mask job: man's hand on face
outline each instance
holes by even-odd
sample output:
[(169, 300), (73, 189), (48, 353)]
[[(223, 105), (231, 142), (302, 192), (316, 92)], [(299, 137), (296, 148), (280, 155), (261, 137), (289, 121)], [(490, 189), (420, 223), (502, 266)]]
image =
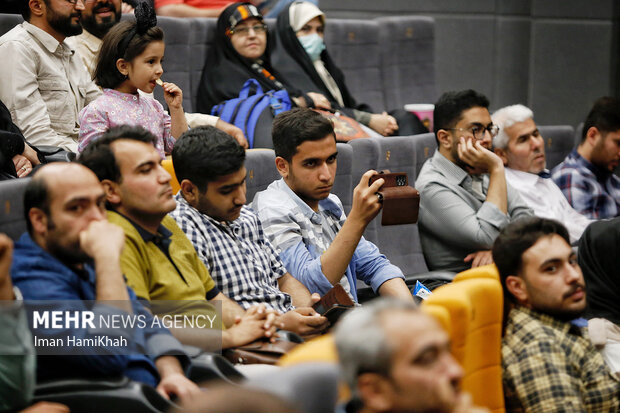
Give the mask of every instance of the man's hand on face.
[(294, 310), (292, 310), (280, 315), (278, 319), (283, 325), (282, 329), (294, 332), (303, 336), (314, 335), (319, 333), (327, 328), (329, 324), (327, 318), (320, 315), (312, 307), (299, 307)]
[(468, 172), (472, 174), (478, 174), (488, 172), (490, 173), (499, 168), (503, 169), (503, 162), (495, 153), (483, 146), (479, 140), (471, 139), (466, 139), (460, 136), (457, 148), (459, 159), (466, 164)]
[(81, 232), (79, 237), (80, 241), (80, 247), (85, 253), (96, 261), (101, 260), (105, 263), (105, 260), (119, 260), (124, 246), (125, 236), (124, 231), (119, 226), (112, 224), (104, 220), (99, 221), (92, 221), (86, 229)]
[(381, 209), (382, 205), (377, 194), (380, 187), (384, 184), (384, 179), (380, 178), (376, 180), (373, 184), (369, 186), (369, 181), (372, 176), (377, 174), (377, 172), (373, 170), (369, 170), (361, 177), (360, 181), (353, 191), (353, 205), (348, 219), (358, 220), (365, 226), (373, 220)]

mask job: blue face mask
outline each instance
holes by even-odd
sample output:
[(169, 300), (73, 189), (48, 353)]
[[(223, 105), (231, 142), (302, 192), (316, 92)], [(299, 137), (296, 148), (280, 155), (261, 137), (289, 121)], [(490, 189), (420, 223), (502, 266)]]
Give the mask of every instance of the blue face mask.
[(325, 45), (323, 40), (317, 33), (298, 37), (298, 40), (306, 52), (313, 62), (319, 59), (321, 52), (325, 49)]

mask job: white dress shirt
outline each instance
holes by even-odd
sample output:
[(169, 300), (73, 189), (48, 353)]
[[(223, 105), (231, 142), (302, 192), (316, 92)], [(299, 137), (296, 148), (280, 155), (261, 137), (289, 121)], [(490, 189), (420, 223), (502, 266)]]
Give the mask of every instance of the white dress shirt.
[(536, 216), (557, 220), (565, 225), (569, 232), (571, 242), (577, 241), (581, 236), (586, 227), (593, 221), (582, 215), (572, 208), (557, 185), (549, 178), (543, 178), (536, 174), (505, 168), (507, 182), (513, 187), (518, 190), (522, 198), (534, 211)]

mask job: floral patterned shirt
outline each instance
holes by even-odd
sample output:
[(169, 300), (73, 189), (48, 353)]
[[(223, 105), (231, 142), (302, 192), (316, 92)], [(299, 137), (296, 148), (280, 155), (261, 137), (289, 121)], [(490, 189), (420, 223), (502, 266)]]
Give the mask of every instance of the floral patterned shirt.
[(155, 99), (137, 94), (129, 94), (110, 89), (104, 89), (103, 94), (83, 109), (79, 115), (80, 128), (78, 142), (78, 150), (80, 154), (90, 141), (96, 139), (112, 127), (124, 125), (141, 126), (157, 137), (156, 148), (163, 159), (172, 150), (175, 140), (171, 133), (171, 118), (164, 110), (162, 105)]

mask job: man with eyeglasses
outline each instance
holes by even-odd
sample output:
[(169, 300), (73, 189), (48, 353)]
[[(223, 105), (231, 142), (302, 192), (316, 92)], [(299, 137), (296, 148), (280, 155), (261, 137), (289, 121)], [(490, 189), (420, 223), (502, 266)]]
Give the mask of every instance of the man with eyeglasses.
[(72, 48), (65, 43), (65, 38), (80, 34), (82, 30), (80, 20), (84, 5), (83, 0), (23, 0), (22, 15), (25, 21), (11, 30), (0, 38), (0, 78), (2, 82), (0, 89), (0, 99), (10, 109), (13, 121), (21, 130), (29, 143), (36, 146), (47, 145), (61, 148), (74, 153), (77, 149), (77, 138), (79, 130), (78, 117), (80, 110), (102, 93), (92, 81)]
[(434, 117), (434, 129), (438, 148), (433, 157), (425, 163), (416, 181), (416, 187), (420, 192), (421, 200), (419, 222), (421, 243), (427, 264), (431, 270), (444, 270), (458, 272), (471, 268), (492, 263), (491, 247), (501, 228), (519, 217), (533, 215), (533, 211), (529, 208), (514, 189), (507, 184), (502, 160), (492, 150), (492, 138), (498, 134), (498, 127), (493, 124), (488, 110), (489, 102), (485, 96), (473, 90), (444, 93), (435, 104)]
[(514, 187), (525, 201), (534, 211), (537, 216), (556, 220), (562, 222), (568, 230), (572, 244), (578, 241), (585, 229), (592, 221), (579, 213), (571, 206), (560, 189), (553, 181), (549, 172), (546, 168), (544, 141), (533, 118), (533, 112), (522, 104), (516, 104), (499, 109), (492, 116), (492, 120), (500, 129), (498, 135), (493, 139), (495, 153), (501, 158), (504, 164), (507, 182)]

